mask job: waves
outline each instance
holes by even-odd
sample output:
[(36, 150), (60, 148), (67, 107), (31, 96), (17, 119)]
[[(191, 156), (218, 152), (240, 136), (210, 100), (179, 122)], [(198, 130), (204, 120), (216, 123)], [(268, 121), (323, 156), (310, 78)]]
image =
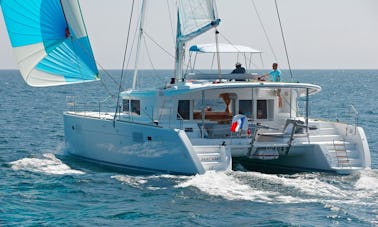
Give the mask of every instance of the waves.
[[(308, 173), (289, 175), (284, 175), (266, 174), (255, 172), (243, 172), (239, 171), (221, 172), (208, 172), (202, 175), (188, 176), (162, 175), (149, 175), (145, 176), (125, 175), (121, 174), (113, 175), (110, 178), (134, 188), (145, 190), (171, 190), (172, 188), (181, 189), (197, 189), (201, 192), (209, 196), (221, 197), (221, 199), (259, 202), (276, 204), (307, 203), (311, 203), (318, 202), (322, 203), (331, 202), (345, 204), (354, 204), (372, 206), (377, 206), (375, 199), (378, 195), (378, 170), (364, 170), (348, 176), (341, 176), (322, 173)], [(17, 161), (11, 162), (11, 168), (17, 171), (21, 170), (49, 174), (67, 174), (71, 175), (78, 174), (86, 174), (85, 172), (72, 169), (52, 154), (43, 154), (43, 158), (24, 158)]]
[(55, 155), (51, 153), (47, 153), (42, 155), (44, 157), (40, 158), (24, 158), (10, 163), (12, 169), (18, 171), (20, 170), (40, 173), (49, 174), (63, 175), (68, 174), (68, 175), (77, 174), (84, 174), (84, 172), (77, 170), (72, 169), (67, 165), (62, 162), (62, 161), (55, 157)]
[[(215, 198), (231, 201), (242, 202), (249, 202), (269, 205), (305, 207), (313, 204), (324, 208), (323, 212), (327, 213), (326, 218), (333, 221), (342, 219), (347, 222), (374, 225), (378, 224), (378, 204), (375, 202), (378, 195), (378, 170), (365, 170), (348, 176), (340, 176), (321, 173), (309, 173), (290, 175), (273, 175), (254, 172), (247, 172), (233, 171), (226, 173), (209, 172), (203, 175), (199, 175), (187, 177), (179, 177), (170, 175), (137, 177), (126, 175), (119, 175), (112, 177), (122, 183), (141, 190), (189, 190), (198, 197), (198, 193), (206, 200), (211, 201)], [(171, 181), (171, 185), (163, 187), (155, 185), (167, 180)]]
[[(208, 172), (204, 175), (188, 176), (162, 175), (131, 175), (111, 172), (107, 174), (92, 171), (86, 172), (72, 168), (63, 162), (52, 153), (45, 153), (41, 157), (25, 158), (10, 162), (10, 168), (16, 172), (25, 171), (44, 174), (50, 176), (71, 175), (76, 176), (74, 181), (84, 182), (92, 178), (100, 178), (108, 185), (127, 185), (126, 191), (154, 197), (155, 200), (163, 202), (163, 198), (167, 197), (174, 201), (184, 201), (192, 206), (199, 199), (205, 203), (211, 203), (215, 200), (221, 204), (238, 203), (248, 203), (250, 208), (256, 206), (263, 206), (266, 210), (270, 207), (303, 207), (313, 207), (309, 210), (303, 212), (312, 212), (315, 205), (322, 212), (326, 214), (321, 217), (326, 219), (325, 223), (343, 220), (348, 223), (374, 225), (378, 225), (378, 205), (376, 201), (378, 194), (378, 170), (365, 170), (346, 176), (333, 175), (322, 173), (305, 173), (289, 175), (266, 174), (255, 172), (232, 171), (228, 172)], [(285, 215), (284, 211), (274, 211), (279, 215)], [(57, 180), (65, 180), (66, 178), (57, 177)], [(247, 212), (246, 216), (254, 215)], [(117, 198), (114, 194), (111, 198)]]
[(246, 172), (232, 171), (227, 173), (209, 172), (203, 175), (199, 175), (188, 177), (179, 177), (171, 175), (166, 175), (143, 177), (138, 177), (126, 175), (119, 175), (112, 177), (124, 183), (140, 188), (142, 184), (147, 184), (149, 180), (159, 178), (166, 179), (168, 178), (175, 179), (177, 184), (173, 187), (180, 188), (185, 188), (194, 187), (199, 189), (203, 192), (212, 196), (220, 196), (226, 199), (235, 200), (248, 200), (255, 201), (258, 197), (267, 199), (262, 201), (266, 202), (273, 201), (270, 197), (279, 195), (294, 198), (294, 200), (274, 200), (278, 203), (306, 201), (314, 202), (316, 198), (321, 199), (339, 199), (345, 201), (358, 198), (365, 199), (366, 197), (378, 195), (378, 170), (363, 170), (352, 175), (346, 176), (341, 176), (318, 173), (309, 173), (290, 175), (274, 175), (255, 172)]

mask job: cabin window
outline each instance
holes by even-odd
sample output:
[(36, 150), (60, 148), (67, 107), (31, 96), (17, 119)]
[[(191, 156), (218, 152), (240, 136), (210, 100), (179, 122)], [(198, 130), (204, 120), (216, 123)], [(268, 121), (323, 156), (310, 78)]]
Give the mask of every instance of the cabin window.
[(122, 107), (123, 112), (128, 112), (129, 110), (129, 100), (123, 99), (122, 105), (123, 109)]
[(257, 100), (257, 119), (267, 119), (267, 100)]
[(253, 103), (252, 100), (239, 100), (239, 114), (242, 114), (248, 117), (248, 118), (252, 118), (253, 107)]
[(125, 112), (129, 112), (131, 109), (131, 112), (136, 114), (139, 115), (140, 115), (140, 100), (132, 100), (124, 99), (123, 102), (123, 111)]
[[(232, 112), (233, 105), (229, 104), (229, 106), (228, 107), (222, 99), (206, 99), (203, 104), (201, 100), (195, 100), (194, 103), (194, 109), (197, 111), (202, 111), (202, 109), (207, 110), (205, 111), (222, 112)], [(229, 107), (230, 106), (232, 107)]]
[(185, 120), (189, 120), (190, 118), (190, 100), (179, 100), (178, 105), (178, 115), (179, 113), (178, 119), (182, 119), (181, 118)]
[(267, 100), (267, 106), (268, 110), (267, 112), (268, 114), (267, 119), (269, 120), (273, 120), (274, 118), (274, 100)]
[(135, 114), (140, 115), (140, 100), (131, 100), (131, 112), (133, 113), (137, 113)]
[(197, 120), (201, 120), (202, 119), (212, 121), (216, 121), (220, 123), (225, 123), (231, 121), (235, 107), (234, 102), (234, 100), (227, 100), (227, 104), (224, 100), (220, 98), (218, 99), (206, 99), (202, 104), (202, 100), (196, 100), (194, 101), (193, 112), (193, 119)]
[(274, 110), (274, 100), (257, 100), (256, 117), (258, 119), (260, 119), (273, 120)]

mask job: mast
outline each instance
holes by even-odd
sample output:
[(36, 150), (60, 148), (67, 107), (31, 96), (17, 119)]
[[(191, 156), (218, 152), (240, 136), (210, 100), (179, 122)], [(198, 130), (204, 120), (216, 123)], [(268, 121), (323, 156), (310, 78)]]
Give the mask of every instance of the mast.
[(135, 62), (133, 79), (132, 84), (132, 89), (135, 89), (136, 87), (136, 83), (138, 71), (140, 46), (141, 46), (141, 41), (143, 34), (143, 30), (145, 14), (145, 7), (147, 0), (142, 0), (141, 12), (140, 16), (139, 25), (139, 34), (137, 42), (136, 58)]
[(182, 75), (183, 62), (184, 62), (185, 41), (182, 41), (180, 38), (182, 34), (181, 33), (180, 15), (178, 11), (177, 20), (177, 29), (176, 42), (175, 61), (175, 71), (176, 79), (177, 81), (181, 81)]
[(309, 119), (309, 88), (306, 88), (306, 113), (305, 118), (306, 132), (308, 135), (309, 125), (308, 126)]
[(218, 34), (219, 36), (219, 32), (216, 28), (215, 35), (216, 41), (216, 45), (217, 61), (218, 77), (220, 83), (221, 77), (221, 70), (220, 61), (219, 46), (219, 41)]

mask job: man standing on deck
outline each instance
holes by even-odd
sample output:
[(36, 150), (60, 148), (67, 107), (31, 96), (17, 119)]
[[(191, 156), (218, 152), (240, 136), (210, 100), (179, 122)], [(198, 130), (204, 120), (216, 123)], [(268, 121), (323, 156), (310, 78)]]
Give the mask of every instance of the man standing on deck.
[[(270, 75), (272, 82), (280, 82), (281, 80), (281, 72), (278, 68), (278, 64), (274, 62), (272, 66), (273, 70), (269, 72), (270, 73), (264, 75), (259, 78), (259, 80), (265, 80), (265, 77)], [(282, 106), (282, 98), (280, 94), (281, 93), (281, 89), (275, 89), (275, 93), (278, 97), (278, 105), (280, 109)]]
[(281, 72), (278, 68), (278, 64), (277, 63), (273, 63), (272, 68), (274, 69), (268, 73), (260, 77), (260, 80), (265, 77), (270, 76), (272, 81), (275, 82), (280, 82), (281, 80)]

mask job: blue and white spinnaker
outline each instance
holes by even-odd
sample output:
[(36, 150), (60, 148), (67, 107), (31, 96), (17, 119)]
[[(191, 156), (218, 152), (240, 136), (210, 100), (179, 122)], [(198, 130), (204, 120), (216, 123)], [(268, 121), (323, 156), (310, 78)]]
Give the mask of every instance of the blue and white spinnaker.
[(35, 86), (50, 86), (84, 82), (98, 80), (98, 72), (81, 12), (78, 0), (0, 0), (2, 11), (12, 46), (15, 52), (17, 62), (21, 73), (28, 85)]

